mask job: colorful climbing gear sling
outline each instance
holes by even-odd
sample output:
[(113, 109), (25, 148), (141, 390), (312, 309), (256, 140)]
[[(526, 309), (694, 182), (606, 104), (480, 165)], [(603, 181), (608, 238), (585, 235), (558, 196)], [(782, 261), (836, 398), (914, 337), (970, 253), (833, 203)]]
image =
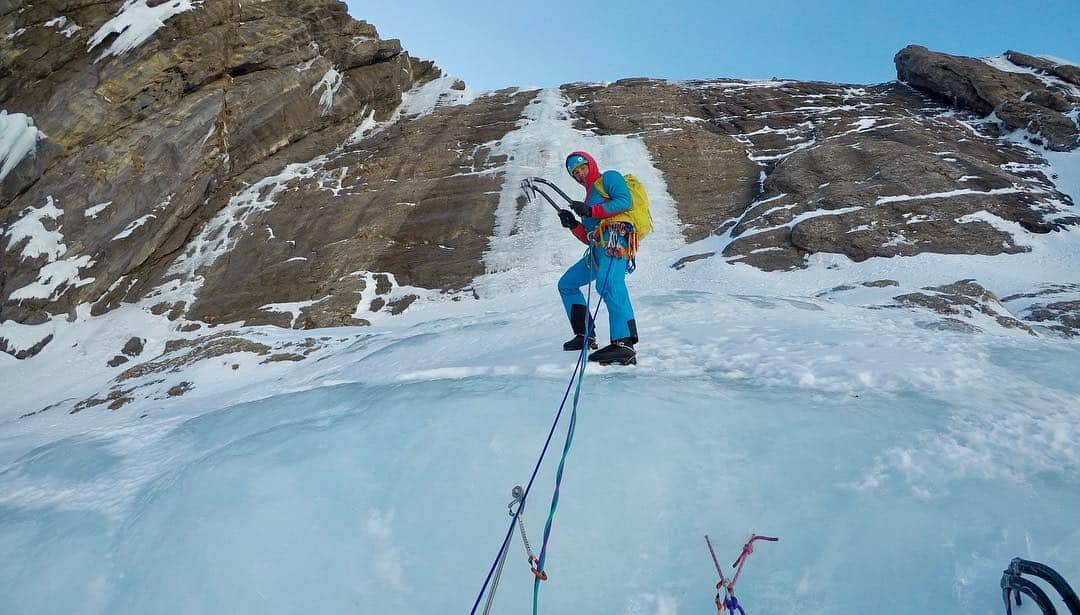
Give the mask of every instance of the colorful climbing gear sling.
[[(737, 570), (731, 579), (726, 578), (718, 562), (712, 545), (708, 535), (704, 536), (716, 570), (720, 580), (716, 584), (716, 593), (714, 601), (716, 606), (718, 615), (726, 611), (732, 614), (738, 611), (741, 615), (745, 615), (745, 611), (734, 594), (735, 585), (742, 571), (748, 556), (753, 553), (753, 543), (758, 540), (777, 542), (779, 538), (752, 534), (749, 540), (745, 543), (739, 556), (732, 566)], [(721, 591), (725, 592), (722, 599)]]

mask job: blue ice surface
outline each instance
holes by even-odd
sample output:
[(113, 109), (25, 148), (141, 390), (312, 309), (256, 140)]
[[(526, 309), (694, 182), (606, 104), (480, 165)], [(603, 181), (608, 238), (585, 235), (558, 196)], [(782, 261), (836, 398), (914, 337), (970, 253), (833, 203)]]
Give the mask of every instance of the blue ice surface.
[[(1080, 467), (1072, 449), (1009, 449), (994, 425), (1015, 423), (1021, 435), (1038, 427), (1046, 404), (1080, 400), (1080, 350), (1074, 345), (992, 351), (990, 362), (1016, 373), (1015, 383), (981, 395), (910, 391), (835, 395), (792, 387), (767, 387), (713, 373), (674, 382), (626, 367), (588, 374), (548, 554), (549, 580), (542, 585), (541, 613), (712, 613), (714, 573), (702, 536), (710, 533), (723, 565), (731, 565), (751, 531), (781, 537), (778, 543), (757, 543), (736, 592), (749, 613), (1003, 613), (997, 579), (1014, 555), (1044, 561), (1080, 584)], [(557, 379), (514, 374), (375, 385), (345, 384), (274, 397), (192, 417), (143, 447), (124, 437), (63, 440), (32, 451), (0, 472), (0, 574), (0, 613), (420, 613), (468, 611), (507, 527), (509, 491), (527, 480), (565, 385)], [(516, 532), (493, 612), (527, 612), (533, 583)], [(566, 423), (562, 423), (524, 514), (534, 548), (538, 548)]]

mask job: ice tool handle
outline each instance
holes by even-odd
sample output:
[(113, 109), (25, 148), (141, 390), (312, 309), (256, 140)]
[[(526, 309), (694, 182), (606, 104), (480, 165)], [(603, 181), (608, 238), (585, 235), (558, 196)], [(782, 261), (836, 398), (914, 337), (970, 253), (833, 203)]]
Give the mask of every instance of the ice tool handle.
[(1007, 614), (1012, 615), (1012, 603), (1010, 598), (1014, 599), (1017, 606), (1021, 606), (1021, 594), (1026, 594), (1031, 598), (1045, 615), (1056, 615), (1057, 611), (1047, 593), (1032, 581), (1021, 576), (1023, 574), (1033, 575), (1049, 583), (1060, 595), (1071, 615), (1080, 615), (1080, 598), (1061, 575), (1047, 565), (1015, 557), (1003, 572), (1000, 584)]
[(542, 196), (551, 206), (557, 210), (561, 209), (538, 184), (545, 186), (552, 189), (557, 192), (560, 197), (565, 200), (567, 204), (571, 204), (575, 201), (558, 186), (552, 182), (540, 177), (533, 177), (522, 180), (520, 185), (526, 196), (527, 200), (532, 201), (532, 197), (538, 195)]

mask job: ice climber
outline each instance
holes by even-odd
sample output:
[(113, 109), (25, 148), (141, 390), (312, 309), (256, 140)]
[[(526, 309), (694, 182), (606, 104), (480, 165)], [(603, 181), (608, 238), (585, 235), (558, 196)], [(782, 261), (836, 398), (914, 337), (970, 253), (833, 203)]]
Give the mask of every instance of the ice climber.
[[(587, 152), (575, 151), (566, 158), (565, 165), (568, 172), (586, 191), (584, 201), (573, 201), (570, 206), (573, 211), (562, 209), (559, 214), (561, 223), (589, 248), (583, 257), (563, 274), (558, 283), (558, 288), (574, 334), (562, 347), (568, 351), (580, 351), (586, 342), (593, 349), (597, 348), (594, 328), (589, 325), (589, 309), (581, 288), (594, 280), (607, 307), (611, 344), (589, 355), (588, 360), (603, 363), (636, 364), (635, 345), (638, 341), (636, 323), (625, 280), (626, 274), (633, 271), (637, 240), (630, 213), (633, 197), (624, 175), (612, 169), (601, 174), (595, 161)], [(593, 332), (587, 341), (586, 330)], [(581, 217), (580, 223), (574, 213)]]

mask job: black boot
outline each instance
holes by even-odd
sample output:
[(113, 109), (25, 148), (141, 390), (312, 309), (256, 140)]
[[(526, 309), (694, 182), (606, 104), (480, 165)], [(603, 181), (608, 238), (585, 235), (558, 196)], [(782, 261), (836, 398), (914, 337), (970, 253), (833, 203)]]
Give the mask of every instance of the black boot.
[(602, 349), (590, 354), (588, 360), (592, 362), (597, 362), (603, 365), (615, 364), (624, 365), (636, 365), (636, 352), (633, 347), (632, 338), (624, 338), (619, 340), (613, 340), (612, 343)]
[(636, 352), (633, 346), (639, 341), (635, 319), (631, 319), (627, 322), (629, 337), (613, 340), (611, 344), (589, 356), (588, 361), (598, 362), (602, 365), (614, 364), (627, 365), (636, 365)]
[(588, 312), (588, 306), (577, 304), (571, 306), (570, 317), (570, 322), (575, 336), (563, 345), (564, 351), (578, 351), (582, 350), (585, 338), (587, 327), (586, 323), (589, 323), (588, 330), (590, 334), (588, 339), (589, 349), (596, 349), (598, 346), (595, 337), (595, 327), (591, 317)]

